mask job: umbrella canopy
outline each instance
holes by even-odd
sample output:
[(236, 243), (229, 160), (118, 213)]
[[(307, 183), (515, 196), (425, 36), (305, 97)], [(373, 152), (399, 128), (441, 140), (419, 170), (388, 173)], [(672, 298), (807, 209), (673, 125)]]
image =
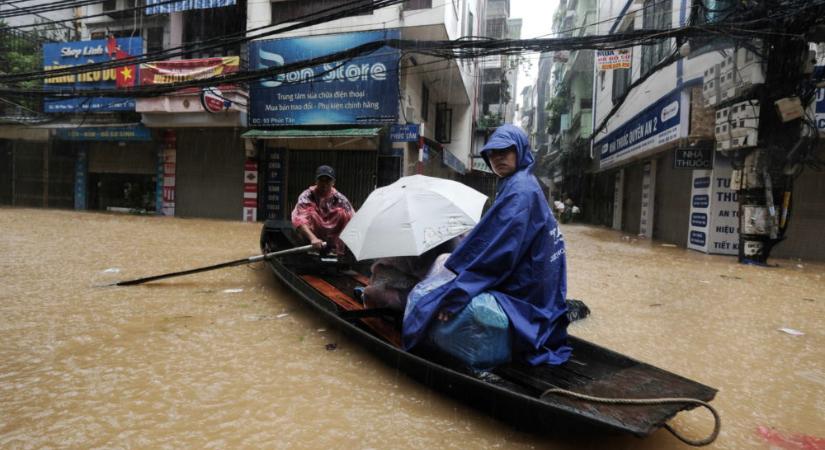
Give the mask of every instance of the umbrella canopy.
[(401, 178), (392, 184), (373, 191), (339, 236), (358, 260), (399, 256), (417, 256), (473, 228), (480, 218), (487, 196), (461, 183), (445, 179), (416, 175)]

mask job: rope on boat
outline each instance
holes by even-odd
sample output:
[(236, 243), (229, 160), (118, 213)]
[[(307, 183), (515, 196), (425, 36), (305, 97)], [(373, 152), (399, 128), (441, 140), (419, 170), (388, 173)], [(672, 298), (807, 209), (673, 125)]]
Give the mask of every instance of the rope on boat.
[(712, 414), (714, 418), (714, 428), (711, 434), (706, 438), (696, 440), (683, 436), (668, 424), (663, 424), (664, 428), (681, 441), (692, 446), (705, 446), (715, 441), (720, 431), (721, 425), (721, 419), (717, 410), (708, 403), (697, 399), (687, 398), (649, 398), (645, 399), (623, 398), (606, 398), (587, 395), (559, 388), (551, 388), (544, 391), (539, 397), (543, 399), (546, 395), (557, 394), (598, 403), (613, 404), (646, 405), (651, 405), (681, 403), (687, 403), (707, 408)]

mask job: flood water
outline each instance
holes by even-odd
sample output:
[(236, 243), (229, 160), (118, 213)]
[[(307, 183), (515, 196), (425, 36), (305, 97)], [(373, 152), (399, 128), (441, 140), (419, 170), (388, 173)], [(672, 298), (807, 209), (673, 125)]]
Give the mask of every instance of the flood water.
[[(644, 440), (626, 436), (551, 438), (517, 431), (406, 378), (327, 326), (260, 265), (225, 269), (133, 287), (98, 287), (106, 283), (212, 264), (257, 254), (260, 224), (7, 208), (0, 210), (0, 448), (458, 448), (671, 449), (687, 447), (663, 430)], [(568, 249), (569, 297), (585, 300), (593, 316), (570, 326), (570, 333), (719, 389), (713, 404), (722, 414), (723, 429), (713, 449), (823, 449), (825, 440), (825, 265), (802, 261), (776, 260), (777, 268), (744, 267), (728, 257), (710, 256), (632, 238), (601, 228), (574, 225), (563, 227)], [(707, 411), (682, 413), (672, 423), (691, 438), (709, 433), (712, 421)]]

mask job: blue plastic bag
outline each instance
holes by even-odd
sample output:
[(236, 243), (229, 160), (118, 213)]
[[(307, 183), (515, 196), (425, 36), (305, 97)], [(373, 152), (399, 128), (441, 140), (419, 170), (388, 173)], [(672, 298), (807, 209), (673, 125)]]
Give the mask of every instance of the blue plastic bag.
[[(508, 317), (491, 294), (485, 292), (478, 295), (453, 318), (446, 322), (434, 320), (428, 331), (427, 341), (442, 351), (456, 358), (473, 370), (484, 370), (511, 361), (511, 340)], [(429, 276), (415, 286), (409, 295), (406, 308), (407, 312), (426, 294), (454, 278), (455, 274), (443, 266), (443, 260), (437, 262)]]

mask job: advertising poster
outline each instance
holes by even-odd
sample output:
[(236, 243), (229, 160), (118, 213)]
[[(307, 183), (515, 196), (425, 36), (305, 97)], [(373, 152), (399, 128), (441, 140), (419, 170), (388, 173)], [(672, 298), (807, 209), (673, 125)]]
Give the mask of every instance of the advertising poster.
[(631, 49), (616, 49), (614, 50), (600, 50), (596, 52), (597, 70), (602, 71), (620, 69), (627, 69), (631, 68), (632, 60), (632, 53)]
[[(401, 52), (389, 47), (382, 47), (368, 54), (282, 74), (250, 84), (249, 124), (255, 126), (330, 125), (393, 123), (397, 121), (399, 97), (398, 64)], [(398, 29), (376, 31), (326, 35), (251, 42), (249, 48), (249, 63), (251, 69), (262, 69), (282, 66), (347, 50), (367, 43), (399, 38)]]
[(716, 153), (713, 165), (713, 170), (693, 170), (693, 181), (688, 241), (688, 248), (711, 254), (738, 255), (739, 235), (739, 214), (738, 193), (731, 189), (731, 178), (732, 170), (729, 160)]

